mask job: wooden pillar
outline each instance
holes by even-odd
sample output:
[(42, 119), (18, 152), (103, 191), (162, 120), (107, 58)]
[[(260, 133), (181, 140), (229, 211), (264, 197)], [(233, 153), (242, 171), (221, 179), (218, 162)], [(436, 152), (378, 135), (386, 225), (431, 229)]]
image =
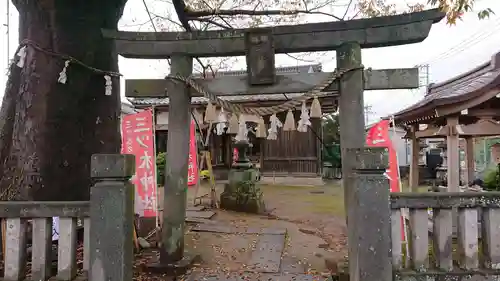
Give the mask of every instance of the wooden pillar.
[(411, 147), (411, 158), (410, 163), (409, 180), (409, 184), (410, 192), (416, 192), (419, 185), (419, 166), (420, 150), (420, 146), (418, 138), (416, 137), (416, 133), (418, 130), (418, 124), (415, 124), (410, 127)]
[(447, 136), (447, 186), (449, 192), (459, 192), (460, 174), (460, 169), (459, 146), (459, 136), (457, 132), (456, 126), (458, 125), (458, 117), (448, 117), (447, 120), (448, 133)]
[[(183, 258), (184, 246), (185, 218), (187, 194), (188, 159), (190, 136), (189, 132), (190, 128), (190, 109), (191, 97), (189, 89), (185, 83), (173, 82), (168, 84), (168, 90), (170, 102), (169, 111), (169, 125), (167, 145), (167, 153), (166, 178), (164, 192), (164, 205), (160, 255), (160, 264), (164, 265), (174, 263), (179, 261)], [(191, 76), (192, 71), (192, 58), (181, 56), (174, 56), (171, 60), (171, 75)]]
[[(364, 107), (363, 93), (364, 89), (363, 76), (363, 70), (359, 69), (344, 74), (340, 79), (339, 117), (342, 164), (342, 180), (344, 191), (344, 199), (348, 232), (348, 248), (350, 281), (359, 281), (358, 255), (359, 239), (360, 235), (357, 231), (356, 225), (359, 220), (357, 209), (359, 205), (356, 200), (357, 187), (353, 179), (355, 160), (348, 157), (346, 153), (348, 149), (355, 148), (362, 148), (365, 144), (365, 130)], [(345, 43), (336, 51), (337, 61), (337, 69), (344, 70), (361, 66), (361, 49), (358, 43)]]
[(225, 152), (225, 157), (224, 164), (225, 168), (230, 169), (232, 164), (232, 146), (231, 135), (227, 134), (224, 135), (225, 142), (224, 146)]
[(316, 172), (317, 175), (320, 176), (322, 175), (322, 146), (323, 132), (321, 124), (321, 119), (319, 118), (313, 118), (311, 121), (312, 124), (310, 129), (309, 127), (308, 130), (310, 130), (313, 135), (315, 142), (315, 153), (317, 158), (316, 165), (317, 165)]
[(468, 137), (464, 139), (466, 143), (465, 150), (465, 154), (466, 172), (464, 176), (465, 185), (466, 183), (467, 185), (470, 181), (474, 180), (475, 172), (474, 150), (474, 140), (472, 137)]

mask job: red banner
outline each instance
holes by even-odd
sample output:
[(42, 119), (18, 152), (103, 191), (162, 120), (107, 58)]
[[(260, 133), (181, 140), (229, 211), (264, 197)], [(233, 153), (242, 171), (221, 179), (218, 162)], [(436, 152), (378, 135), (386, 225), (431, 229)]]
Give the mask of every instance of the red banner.
[(135, 154), (136, 162), (136, 172), (134, 176), (131, 180), (135, 187), (135, 212), (141, 216), (146, 217), (154, 217), (157, 215), (156, 208), (157, 191), (156, 180), (156, 170), (153, 125), (153, 114), (152, 110), (145, 110), (139, 113), (126, 115), (122, 117), (121, 127), (122, 131), (122, 154)]
[(391, 192), (399, 192), (399, 181), (397, 157), (396, 151), (393, 146), (392, 142), (389, 135), (389, 120), (383, 120), (378, 123), (374, 125), (368, 130), (366, 138), (366, 142), (367, 146), (376, 147), (384, 147), (388, 148), (389, 154), (389, 167), (385, 173), (386, 177), (390, 180), (390, 188)]
[[(366, 142), (367, 146), (376, 147), (387, 147), (389, 154), (389, 168), (386, 170), (385, 175), (390, 181), (390, 192), (400, 192), (399, 171), (397, 157), (397, 153), (394, 147), (390, 138), (389, 134), (390, 120), (382, 120), (376, 124), (371, 127), (368, 131), (366, 137)], [(401, 220), (401, 237), (404, 242), (405, 240), (405, 221), (402, 215)]]
[(198, 180), (197, 154), (196, 136), (195, 131), (195, 121), (191, 119), (190, 130), (190, 135), (189, 152), (188, 173), (188, 186), (192, 186), (197, 184)]

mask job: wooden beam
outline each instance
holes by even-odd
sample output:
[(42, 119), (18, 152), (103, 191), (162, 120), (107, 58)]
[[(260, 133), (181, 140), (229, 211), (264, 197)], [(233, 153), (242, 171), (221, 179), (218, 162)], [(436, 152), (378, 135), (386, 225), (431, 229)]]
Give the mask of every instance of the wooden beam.
[[(465, 125), (459, 125), (454, 126), (453, 131), (461, 137), (474, 137), (495, 136), (500, 135), (500, 124), (490, 118), (482, 119), (473, 124)], [(416, 138), (445, 138), (450, 134), (451, 130), (448, 124), (444, 126), (438, 127), (430, 126), (424, 130), (415, 132)]]
[(500, 124), (493, 120), (489, 118), (487, 119), (482, 119), (477, 122), (476, 123), (464, 126), (465, 125), (459, 125), (458, 133), (462, 136), (472, 137), (495, 136), (500, 135)]
[[(445, 14), (436, 9), (400, 15), (343, 21), (278, 26), (268, 28), (273, 35), (274, 44), (276, 53), (287, 53), (321, 51), (328, 51), (336, 49), (344, 43), (349, 42), (355, 42), (363, 48), (386, 47), (421, 42), (427, 37), (433, 23), (439, 22)], [(117, 52), (124, 57), (157, 59), (166, 58), (176, 54), (198, 57), (241, 56), (246, 54), (245, 41), (245, 34), (253, 29), (220, 30), (188, 32), (128, 32), (103, 29), (102, 33), (105, 38), (115, 39)]]
[[(307, 92), (328, 78), (332, 74), (325, 72), (319, 72), (317, 73), (307, 73), (276, 75), (276, 84), (261, 86), (249, 86), (247, 82), (246, 76), (226, 76), (208, 79), (198, 78), (193, 79), (197, 82), (201, 84), (208, 90), (220, 96), (267, 94), (296, 93), (303, 93)], [(365, 70), (364, 77), (365, 90), (406, 89), (418, 88), (419, 84), (418, 77), (418, 68), (409, 68), (405, 69), (397, 69)], [(167, 97), (166, 88), (168, 82), (164, 79), (127, 79), (125, 82), (125, 96), (134, 98), (155, 97)], [(324, 92), (338, 93), (339, 87), (338, 81), (334, 81)], [(193, 91), (191, 96), (202, 96), (198, 93)]]
[(466, 115), (476, 117), (480, 117), (478, 118), (485, 117), (495, 117), (500, 116), (500, 113), (498, 109), (492, 108), (480, 108), (474, 109), (468, 109), (466, 113), (464, 112), (460, 114), (462, 115)]
[(433, 126), (429, 126), (424, 130), (420, 130), (415, 132), (415, 136), (417, 139), (420, 138), (443, 138), (447, 136), (449, 131), (448, 127), (445, 125), (446, 126), (437, 127)]

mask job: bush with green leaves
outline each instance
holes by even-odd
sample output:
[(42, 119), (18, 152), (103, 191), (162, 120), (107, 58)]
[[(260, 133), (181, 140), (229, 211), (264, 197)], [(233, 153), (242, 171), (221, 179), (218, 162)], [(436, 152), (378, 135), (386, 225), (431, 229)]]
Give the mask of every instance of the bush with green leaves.
[(156, 157), (157, 177), (157, 184), (159, 185), (163, 185), (165, 178), (166, 158), (166, 153), (164, 152), (159, 152)]
[(499, 176), (498, 169), (495, 167), (494, 167), (485, 172), (484, 178), (483, 183), (484, 181), (484, 188), (491, 191), (494, 190), (499, 190)]

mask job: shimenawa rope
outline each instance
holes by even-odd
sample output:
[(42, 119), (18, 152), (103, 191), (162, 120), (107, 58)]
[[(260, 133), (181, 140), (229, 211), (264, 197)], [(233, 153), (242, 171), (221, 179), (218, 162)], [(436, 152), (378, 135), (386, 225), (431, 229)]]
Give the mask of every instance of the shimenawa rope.
[(332, 75), (306, 93), (296, 98), (289, 100), (282, 104), (268, 107), (243, 107), (225, 100), (220, 99), (217, 95), (207, 90), (201, 85), (193, 80), (192, 77), (188, 77), (179, 75), (170, 75), (165, 78), (183, 82), (191, 87), (210, 101), (230, 112), (238, 114), (248, 114), (261, 116), (270, 115), (289, 110), (293, 110), (304, 102), (321, 94), (321, 92), (336, 80), (341, 78), (345, 74), (351, 71), (363, 69), (363, 66), (342, 70), (335, 70)]

